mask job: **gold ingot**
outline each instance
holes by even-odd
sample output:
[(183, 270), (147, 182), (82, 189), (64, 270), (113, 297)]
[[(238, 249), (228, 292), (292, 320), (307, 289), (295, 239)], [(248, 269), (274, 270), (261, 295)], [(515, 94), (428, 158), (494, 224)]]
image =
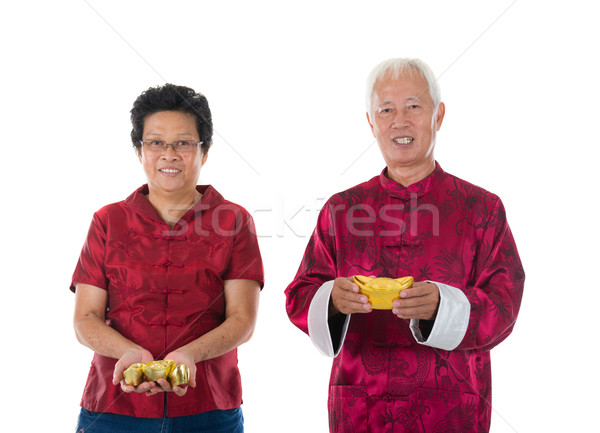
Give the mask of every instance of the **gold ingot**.
[(144, 375), (147, 381), (156, 381), (161, 378), (167, 380), (171, 372), (175, 366), (175, 361), (169, 360), (157, 360), (145, 364)]
[(359, 285), (360, 293), (366, 295), (373, 309), (386, 310), (391, 310), (393, 307), (393, 301), (400, 298), (400, 291), (413, 287), (414, 278), (410, 276), (396, 279), (383, 277), (374, 278), (357, 275), (353, 279), (355, 284)]
[(135, 363), (128, 367), (123, 373), (124, 379), (126, 384), (130, 386), (137, 386), (143, 382), (144, 373), (144, 369), (145, 365), (140, 363)]
[(189, 369), (187, 365), (183, 364), (178, 364), (172, 371), (169, 375), (169, 381), (172, 386), (179, 386), (187, 384), (189, 379)]

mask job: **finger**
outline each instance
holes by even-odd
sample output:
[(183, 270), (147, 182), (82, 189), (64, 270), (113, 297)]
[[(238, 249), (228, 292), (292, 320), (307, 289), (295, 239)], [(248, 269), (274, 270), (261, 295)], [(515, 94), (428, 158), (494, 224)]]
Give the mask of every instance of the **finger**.
[(427, 300), (422, 298), (411, 298), (404, 300), (397, 300), (392, 303), (392, 308), (399, 311), (403, 314), (411, 314), (416, 311), (420, 311), (431, 310), (435, 309), (437, 304), (431, 300)]
[(423, 319), (428, 320), (432, 318), (435, 312), (435, 308), (430, 305), (422, 305), (414, 307), (409, 307), (393, 308), (392, 312), (401, 318), (406, 319)]
[(136, 387), (135, 388), (136, 392), (141, 393), (147, 392), (152, 389), (156, 388), (157, 386), (155, 382), (151, 381), (152, 382), (144, 382), (139, 385)]
[(352, 282), (352, 277), (347, 277), (349, 278), (337, 278), (334, 284), (334, 289), (337, 287), (344, 291), (349, 292), (358, 293), (359, 291), (359, 286)]
[(184, 396), (187, 392), (187, 386), (176, 386), (174, 387), (173, 388), (173, 392), (180, 397)]
[(416, 287), (412, 287), (414, 288), (405, 289), (400, 292), (400, 298), (404, 299), (408, 298), (419, 297), (423, 296), (428, 293), (422, 288)]
[(369, 313), (372, 309), (371, 305), (367, 302), (368, 303), (356, 302), (350, 302), (346, 301), (341, 303), (339, 309), (342, 313), (346, 314), (359, 313)]
[(158, 379), (158, 384), (162, 389), (163, 390), (169, 392), (167, 391), (172, 391), (173, 389), (171, 385), (167, 380), (163, 379)]
[(344, 291), (335, 293), (334, 297), (337, 302), (342, 303), (351, 303), (364, 304), (368, 304), (368, 298), (366, 295), (362, 295), (357, 293), (343, 292)]
[(114, 370), (113, 373), (113, 384), (116, 385), (120, 383), (124, 378), (123, 373), (124, 369), (121, 366), (120, 362), (116, 362)]
[(421, 296), (417, 297), (412, 297), (397, 299), (392, 302), (393, 307), (402, 308), (415, 308), (415, 307), (431, 305), (436, 303), (435, 299), (431, 296)]
[(190, 374), (188, 380), (188, 386), (190, 386), (193, 388), (197, 387), (196, 386), (196, 384), (195, 375), (196, 371), (194, 371), (193, 375), (192, 373), (190, 368)]
[(135, 387), (128, 385), (123, 381), (121, 381), (121, 390), (126, 393), (134, 392), (135, 391)]
[(434, 295), (435, 286), (433, 288), (426, 286), (422, 286), (420, 287), (414, 287), (407, 289), (402, 290), (400, 293), (400, 298), (402, 299), (420, 297)]
[(351, 303), (348, 308), (354, 313), (364, 313), (369, 312), (372, 310), (372, 306), (368, 303)]
[(163, 388), (159, 386), (155, 386), (150, 389), (146, 391), (146, 396), (149, 396), (154, 395), (161, 392), (164, 392)]
[(332, 294), (332, 299), (333, 303), (337, 310), (345, 314), (348, 314), (354, 312), (368, 312), (371, 308), (367, 296), (355, 293), (351, 293), (342, 291), (333, 291)]

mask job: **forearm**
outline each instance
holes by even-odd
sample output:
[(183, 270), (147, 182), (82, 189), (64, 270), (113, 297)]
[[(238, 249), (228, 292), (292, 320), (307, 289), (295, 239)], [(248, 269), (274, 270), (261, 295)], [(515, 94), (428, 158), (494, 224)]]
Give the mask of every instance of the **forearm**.
[(104, 356), (116, 359), (120, 359), (126, 351), (136, 348), (141, 348), (140, 346), (127, 339), (118, 332), (106, 324), (104, 320), (93, 314), (89, 314), (75, 321), (74, 326), (77, 339), (83, 345)]
[(193, 341), (178, 349), (178, 351), (186, 351), (190, 353), (196, 363), (215, 358), (225, 354), (236, 348), (250, 339), (252, 335), (255, 325), (255, 319), (250, 317), (231, 316), (224, 321), (221, 325)]

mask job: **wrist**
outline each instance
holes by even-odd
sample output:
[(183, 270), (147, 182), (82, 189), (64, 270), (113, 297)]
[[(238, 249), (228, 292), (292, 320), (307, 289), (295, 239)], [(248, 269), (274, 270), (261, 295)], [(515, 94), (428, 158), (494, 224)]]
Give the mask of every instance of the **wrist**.
[(329, 300), (328, 317), (331, 318), (335, 316), (340, 312), (335, 306), (332, 299)]

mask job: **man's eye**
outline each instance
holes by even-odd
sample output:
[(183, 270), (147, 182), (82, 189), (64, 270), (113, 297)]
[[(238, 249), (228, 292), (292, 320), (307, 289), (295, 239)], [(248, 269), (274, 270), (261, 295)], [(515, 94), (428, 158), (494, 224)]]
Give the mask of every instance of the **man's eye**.
[(384, 108), (379, 111), (383, 114), (388, 114), (392, 112), (392, 109), (390, 108)]
[(158, 140), (152, 140), (148, 143), (152, 146), (159, 147), (164, 147), (165, 143), (164, 141)]
[(419, 105), (413, 104), (408, 107), (410, 109), (415, 109), (420, 108)]
[(175, 142), (177, 143), (175, 144), (180, 147), (189, 147), (193, 146), (194, 143), (191, 141), (183, 140)]

